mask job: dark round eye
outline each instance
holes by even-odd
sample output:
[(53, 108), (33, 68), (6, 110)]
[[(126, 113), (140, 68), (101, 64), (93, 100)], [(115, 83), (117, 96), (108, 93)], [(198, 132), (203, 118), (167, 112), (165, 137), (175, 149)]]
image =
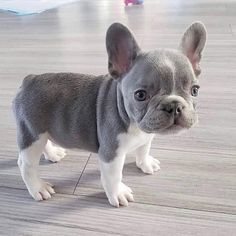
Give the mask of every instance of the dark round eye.
[(138, 101), (145, 101), (147, 97), (146, 91), (144, 90), (139, 90), (135, 92), (134, 95), (135, 99)]
[(195, 97), (197, 97), (198, 96), (199, 86), (193, 86), (191, 90), (191, 95)]

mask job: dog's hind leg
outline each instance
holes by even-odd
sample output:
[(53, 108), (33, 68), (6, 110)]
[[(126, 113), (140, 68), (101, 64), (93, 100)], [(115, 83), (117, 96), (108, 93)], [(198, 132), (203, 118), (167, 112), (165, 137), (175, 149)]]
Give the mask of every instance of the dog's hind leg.
[(45, 157), (45, 159), (50, 161), (53, 162), (57, 162), (64, 158), (66, 156), (66, 152), (65, 149), (64, 149), (60, 147), (54, 146), (50, 140), (48, 140), (46, 145), (43, 151), (43, 153)]
[(55, 193), (52, 187), (52, 185), (40, 179), (38, 172), (39, 161), (44, 149), (47, 142), (48, 137), (47, 133), (44, 133), (39, 135), (37, 140), (36, 140), (30, 145), (28, 147), (21, 150), (19, 155), (18, 164), (23, 179), (31, 196), (36, 200), (38, 201), (51, 198), (51, 194)]

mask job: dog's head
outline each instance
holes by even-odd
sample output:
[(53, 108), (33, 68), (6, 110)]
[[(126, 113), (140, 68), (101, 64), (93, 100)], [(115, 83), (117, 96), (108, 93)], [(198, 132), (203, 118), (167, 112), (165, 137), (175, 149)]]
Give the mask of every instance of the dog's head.
[(199, 90), (198, 77), (201, 71), (200, 64), (201, 54), (204, 48), (206, 40), (206, 30), (203, 24), (199, 22), (195, 22), (185, 32), (181, 40), (179, 50), (174, 50), (160, 49), (148, 52), (142, 52), (139, 47), (135, 39), (128, 28), (119, 23), (115, 23), (110, 26), (107, 32), (106, 41), (108, 56), (108, 68), (111, 75), (119, 81), (119, 86), (123, 97), (125, 109), (131, 121), (136, 123), (141, 130), (148, 133), (164, 133), (175, 132), (192, 127), (197, 121), (196, 104), (196, 98)]

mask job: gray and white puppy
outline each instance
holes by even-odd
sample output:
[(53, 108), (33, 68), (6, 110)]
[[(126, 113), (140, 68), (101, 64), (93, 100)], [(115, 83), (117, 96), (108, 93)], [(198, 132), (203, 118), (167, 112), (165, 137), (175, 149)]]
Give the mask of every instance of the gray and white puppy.
[(106, 44), (108, 55), (108, 61), (109, 75), (95, 76), (70, 73), (50, 73), (39, 75), (30, 75), (25, 78), (21, 87), (13, 102), (13, 109), (15, 114), (17, 126), (17, 138), (20, 151), (18, 162), (22, 177), (32, 197), (36, 200), (49, 199), (54, 192), (52, 185), (40, 179), (38, 172), (38, 165), (42, 152), (46, 159), (56, 162), (65, 156), (64, 148), (53, 146), (52, 142), (66, 148), (78, 148), (98, 153), (101, 172), (101, 180), (110, 204), (117, 207), (121, 205), (127, 206), (129, 201), (133, 201), (132, 190), (122, 182), (122, 171), (126, 154), (131, 151), (135, 151), (137, 167), (145, 173), (151, 174), (159, 169), (159, 161), (148, 154), (154, 134), (158, 133), (162, 134), (173, 133), (192, 127), (197, 121), (197, 115), (195, 109), (195, 99), (198, 94), (199, 87), (197, 77), (200, 73), (199, 63), (201, 58), (201, 54), (206, 42), (206, 31), (204, 25), (199, 22), (194, 22), (186, 31), (183, 36), (178, 50), (172, 50), (160, 49), (149, 52), (141, 51), (131, 32), (123, 24), (115, 23), (109, 27), (106, 37)]

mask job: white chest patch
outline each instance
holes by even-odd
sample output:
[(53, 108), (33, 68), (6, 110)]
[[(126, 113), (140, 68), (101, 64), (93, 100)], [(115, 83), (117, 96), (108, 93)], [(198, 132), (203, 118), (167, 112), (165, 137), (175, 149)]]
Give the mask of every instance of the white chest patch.
[(148, 143), (154, 136), (154, 134), (149, 134), (142, 131), (134, 124), (131, 124), (129, 128), (127, 133), (123, 133), (118, 136), (118, 140), (119, 144), (118, 153), (124, 154), (129, 153), (133, 151), (139, 147), (143, 145)]

